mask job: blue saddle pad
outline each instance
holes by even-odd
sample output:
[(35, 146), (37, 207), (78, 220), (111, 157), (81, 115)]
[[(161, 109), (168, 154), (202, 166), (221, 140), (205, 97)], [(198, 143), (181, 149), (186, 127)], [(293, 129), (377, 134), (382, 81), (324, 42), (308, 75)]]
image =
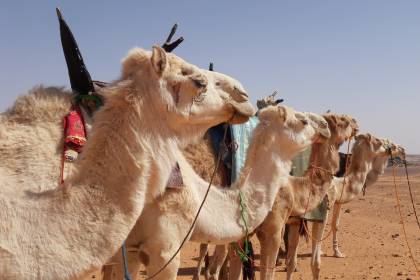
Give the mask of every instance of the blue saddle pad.
[(235, 125), (231, 125), (231, 130), (232, 140), (235, 146), (235, 149), (232, 156), (232, 172), (231, 176), (232, 180), (232, 184), (238, 178), (242, 168), (244, 166), (246, 158), (247, 150), (249, 146), (252, 134), (254, 129), (258, 125), (259, 121), (258, 117), (255, 116), (250, 118), (248, 122), (241, 124)]

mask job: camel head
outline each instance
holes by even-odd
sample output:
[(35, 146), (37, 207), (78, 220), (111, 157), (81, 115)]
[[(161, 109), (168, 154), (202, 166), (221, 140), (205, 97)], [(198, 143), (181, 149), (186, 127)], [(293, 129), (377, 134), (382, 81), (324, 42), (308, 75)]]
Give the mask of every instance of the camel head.
[[(245, 89), (241, 83), (228, 75), (213, 71), (205, 71), (209, 79), (209, 88), (214, 88), (214, 90), (218, 92), (212, 99), (208, 100), (207, 109), (212, 111), (212, 115), (219, 115), (221, 119), (223, 119), (231, 124), (239, 124), (248, 121), (249, 117), (254, 115), (255, 112), (253, 106), (249, 103), (249, 99)], [(217, 109), (221, 106), (224, 106), (224, 110)]]
[(405, 158), (405, 150), (402, 146), (397, 144), (393, 142), (388, 139), (381, 139), (381, 140), (383, 143), (389, 154), (390, 154), (394, 157), (399, 157), (403, 159)]
[(357, 134), (359, 127), (355, 119), (349, 115), (343, 115), (328, 113), (323, 115), (323, 116), (328, 123), (329, 127), (331, 131), (331, 140), (335, 145), (340, 146), (341, 144)]
[(138, 48), (134, 48), (123, 61), (121, 80), (132, 84), (132, 89), (129, 93), (131, 98), (147, 102), (147, 106), (153, 107), (159, 116), (167, 121), (169, 128), (178, 133), (186, 130), (195, 131), (205, 131), (212, 126), (231, 120), (233, 122), (243, 122), (253, 115), (254, 110), (243, 87), (235, 80), (225, 75), (201, 69), (185, 61), (172, 53), (167, 53), (160, 47), (154, 46), (151, 52)]
[(312, 113), (295, 112), (292, 108), (284, 106), (269, 106), (259, 111), (258, 116), (261, 122), (265, 123), (267, 127), (271, 127), (274, 131), (273, 133), (278, 135), (279, 143), (276, 144), (283, 149), (287, 147), (290, 152), (294, 154), (303, 151), (317, 141), (321, 135), (322, 137), (328, 138), (330, 134), (327, 123), (322, 117)]
[[(355, 142), (353, 148), (353, 153), (352, 151), (353, 156), (356, 154), (362, 154), (370, 158), (385, 156), (389, 155), (387, 149), (387, 147), (383, 140), (377, 138), (368, 133), (366, 134), (360, 134), (355, 137)], [(357, 159), (352, 159), (352, 161), (353, 161)], [(358, 149), (359, 151), (361, 153), (358, 153)]]
[(317, 128), (318, 133), (318, 137), (316, 141), (316, 143), (323, 143), (328, 140), (331, 136), (331, 132), (329, 128), (328, 123), (322, 116), (310, 112), (306, 112), (301, 115), (297, 113), (297, 118), (300, 119), (304, 119), (309, 118), (309, 120), (313, 122), (313, 126)]

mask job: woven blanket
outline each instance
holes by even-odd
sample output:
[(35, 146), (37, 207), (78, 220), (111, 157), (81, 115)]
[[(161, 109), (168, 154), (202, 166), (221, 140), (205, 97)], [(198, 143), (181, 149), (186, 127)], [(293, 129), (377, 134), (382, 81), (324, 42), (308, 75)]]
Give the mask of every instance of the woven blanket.
[(244, 166), (246, 158), (247, 150), (248, 149), (253, 131), (258, 124), (260, 120), (256, 116), (250, 118), (248, 122), (242, 124), (234, 125), (230, 125), (232, 140), (235, 144), (236, 148), (233, 153), (232, 168), (232, 184), (238, 178), (242, 168)]
[[(292, 160), (292, 166), (291, 175), (301, 177), (299, 176), (303, 176), (309, 165), (310, 156), (311, 152), (311, 147), (304, 151), (297, 156)], [(323, 221), (326, 219), (327, 211), (327, 201), (326, 196), (318, 207), (312, 211), (305, 214), (302, 218), (312, 221)]]

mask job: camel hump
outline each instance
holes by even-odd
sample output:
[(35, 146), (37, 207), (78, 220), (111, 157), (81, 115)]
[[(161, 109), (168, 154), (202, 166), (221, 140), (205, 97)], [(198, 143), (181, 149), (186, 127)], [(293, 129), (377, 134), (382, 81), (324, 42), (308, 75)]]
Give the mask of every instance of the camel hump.
[(13, 106), (5, 114), (8, 119), (16, 122), (25, 123), (40, 122), (38, 121), (49, 122), (54, 122), (61, 121), (70, 108), (74, 95), (60, 87), (48, 87), (38, 86), (29, 91), (30, 92), (17, 98)]

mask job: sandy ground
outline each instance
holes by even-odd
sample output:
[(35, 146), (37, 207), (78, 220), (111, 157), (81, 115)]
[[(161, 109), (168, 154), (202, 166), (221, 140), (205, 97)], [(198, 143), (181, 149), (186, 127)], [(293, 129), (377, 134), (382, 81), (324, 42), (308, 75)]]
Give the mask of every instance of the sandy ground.
[[(327, 256), (322, 258), (321, 279), (420, 279), (416, 274), (414, 266), (409, 256), (401, 225), (395, 198), (393, 180), (391, 169), (388, 169), (375, 185), (369, 188), (365, 197), (361, 196), (343, 207), (339, 236), (342, 251), (347, 257), (343, 259), (332, 258), (332, 236), (322, 243)], [(420, 269), (420, 231), (416, 224), (403, 168), (398, 168), (397, 181), (409, 244)], [(192, 274), (194, 270), (199, 245), (194, 243), (188, 243), (181, 253), (182, 259), (177, 279), (192, 279)], [(294, 274), (296, 279), (311, 279), (310, 260), (310, 244), (301, 240), (299, 252), (299, 271)], [(409, 171), (418, 214), (420, 214), (420, 167), (411, 167)], [(276, 279), (285, 279), (284, 264), (277, 268)], [(259, 253), (259, 246), (258, 241), (254, 240), (254, 245)], [(139, 279), (145, 279), (144, 272), (141, 272)], [(100, 278), (99, 274), (95, 276), (96, 280)], [(260, 275), (257, 271), (257, 280)]]

